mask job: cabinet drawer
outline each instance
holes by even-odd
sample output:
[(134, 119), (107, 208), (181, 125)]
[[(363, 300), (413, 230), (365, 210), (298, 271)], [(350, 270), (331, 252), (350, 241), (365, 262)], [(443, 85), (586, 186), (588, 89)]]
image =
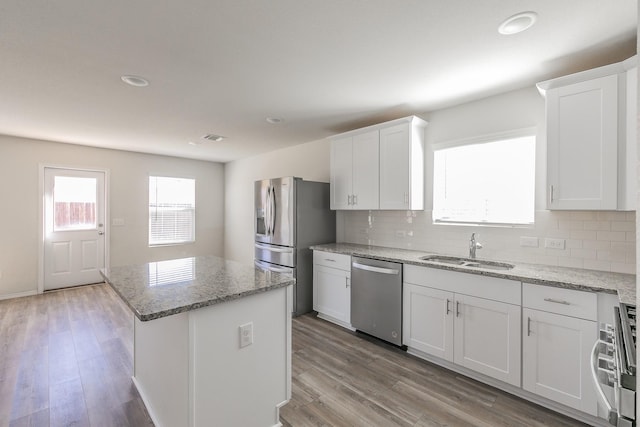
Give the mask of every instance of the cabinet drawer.
[(523, 306), (548, 312), (590, 320), (597, 320), (597, 295), (594, 293), (562, 288), (524, 283), (523, 286)]
[(351, 267), (350, 265), (351, 257), (348, 255), (334, 253), (315, 250), (313, 256), (313, 260), (314, 264), (319, 265), (335, 268), (347, 271), (350, 271)]

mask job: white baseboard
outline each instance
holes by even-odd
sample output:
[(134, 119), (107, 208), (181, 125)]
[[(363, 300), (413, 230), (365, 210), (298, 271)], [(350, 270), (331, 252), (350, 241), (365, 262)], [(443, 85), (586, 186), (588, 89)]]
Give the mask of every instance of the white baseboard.
[(163, 427), (158, 421), (158, 419), (153, 410), (153, 409), (149, 403), (147, 396), (144, 390), (133, 375), (131, 378), (143, 402), (150, 417), (153, 422), (155, 427)]
[(32, 291), (19, 292), (15, 293), (0, 295), (0, 300), (10, 299), (24, 297), (37, 295), (37, 291), (36, 290), (32, 290)]

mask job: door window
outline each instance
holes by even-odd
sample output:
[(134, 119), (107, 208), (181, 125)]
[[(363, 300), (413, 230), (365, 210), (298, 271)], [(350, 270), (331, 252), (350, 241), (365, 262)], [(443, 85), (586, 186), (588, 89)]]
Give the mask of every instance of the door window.
[(97, 180), (94, 178), (61, 176), (55, 176), (54, 181), (53, 202), (54, 200), (54, 231), (88, 230), (96, 228), (96, 210)]

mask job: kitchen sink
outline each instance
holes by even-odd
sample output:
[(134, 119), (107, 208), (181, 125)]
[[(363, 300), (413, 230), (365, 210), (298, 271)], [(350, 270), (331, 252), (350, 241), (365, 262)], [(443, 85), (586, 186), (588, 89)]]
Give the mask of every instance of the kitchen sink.
[(419, 258), (422, 260), (430, 262), (454, 265), (460, 266), (494, 270), (509, 270), (515, 267), (514, 265), (506, 263), (459, 257), (434, 255), (430, 255)]

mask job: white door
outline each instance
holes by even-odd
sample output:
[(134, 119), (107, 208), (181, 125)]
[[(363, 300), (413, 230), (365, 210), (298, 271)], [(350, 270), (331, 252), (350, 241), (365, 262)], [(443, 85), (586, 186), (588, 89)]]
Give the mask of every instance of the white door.
[(464, 295), (456, 294), (454, 330), (454, 362), (473, 370), (516, 386), (520, 387), (521, 357), (520, 338), (521, 310), (520, 306)]
[(105, 172), (95, 171), (72, 170), (46, 167), (44, 171), (44, 290), (102, 282), (103, 280), (99, 272), (105, 265)]
[(353, 209), (364, 210), (379, 209), (379, 133), (377, 130), (353, 136)]
[(408, 209), (409, 205), (410, 189), (410, 165), (409, 161), (410, 157), (410, 125), (407, 123), (380, 130), (380, 209)]
[(550, 90), (547, 95), (547, 103), (548, 207), (552, 209), (580, 209), (613, 210), (617, 209), (617, 195), (618, 95), (617, 74)]
[(404, 298), (403, 306), (404, 310), (403, 343), (409, 347), (441, 358), (453, 362), (453, 315), (454, 293), (446, 291), (405, 283), (403, 292)]
[(597, 327), (596, 322), (524, 308), (523, 313), (523, 388), (529, 391), (563, 404), (597, 416), (597, 398), (590, 371), (590, 350), (597, 337)]
[(314, 264), (314, 278), (313, 282), (314, 290), (314, 309), (320, 313), (331, 317), (349, 325), (351, 320), (350, 309), (350, 282), (349, 273), (338, 269), (330, 268)]
[(352, 138), (348, 137), (332, 141), (330, 145), (330, 208), (335, 210), (352, 209), (352, 175), (353, 171), (352, 154)]

